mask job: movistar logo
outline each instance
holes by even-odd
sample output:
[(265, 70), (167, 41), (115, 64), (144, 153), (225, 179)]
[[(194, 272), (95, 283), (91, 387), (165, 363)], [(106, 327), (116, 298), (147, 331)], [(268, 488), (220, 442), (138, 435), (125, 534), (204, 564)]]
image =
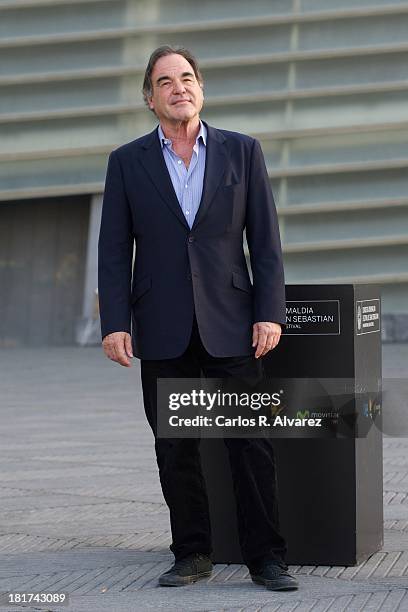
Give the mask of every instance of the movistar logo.
[(308, 418), (310, 413), (309, 414), (309, 410), (306, 410), (303, 412), (299, 410), (296, 414), (296, 418)]

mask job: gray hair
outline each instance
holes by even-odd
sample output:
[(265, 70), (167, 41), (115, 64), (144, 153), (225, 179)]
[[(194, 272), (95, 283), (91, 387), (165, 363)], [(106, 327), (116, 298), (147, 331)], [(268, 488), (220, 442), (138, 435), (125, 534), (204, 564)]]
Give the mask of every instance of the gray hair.
[(203, 87), (203, 80), (199, 66), (197, 61), (193, 54), (186, 48), (179, 46), (174, 47), (169, 45), (164, 45), (155, 49), (152, 53), (149, 59), (145, 72), (142, 90), (144, 100), (147, 106), (149, 106), (148, 99), (153, 95), (153, 85), (151, 77), (156, 62), (162, 57), (175, 54), (180, 55), (186, 59), (191, 66), (194, 72), (196, 78), (201, 87)]

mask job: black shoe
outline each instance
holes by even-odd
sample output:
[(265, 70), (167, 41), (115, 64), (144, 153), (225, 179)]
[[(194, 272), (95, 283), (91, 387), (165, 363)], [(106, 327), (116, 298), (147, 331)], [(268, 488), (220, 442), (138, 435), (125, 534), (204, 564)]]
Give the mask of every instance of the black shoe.
[(264, 563), (258, 571), (251, 571), (250, 573), (252, 581), (258, 584), (264, 585), (268, 590), (294, 590), (298, 588), (298, 582), (288, 573), (286, 564), (274, 561), (269, 561)]
[(173, 566), (159, 577), (159, 584), (162, 586), (184, 586), (195, 582), (200, 579), (205, 578), (210, 576), (212, 572), (212, 564), (211, 560), (208, 556), (201, 553), (193, 553), (175, 562)]

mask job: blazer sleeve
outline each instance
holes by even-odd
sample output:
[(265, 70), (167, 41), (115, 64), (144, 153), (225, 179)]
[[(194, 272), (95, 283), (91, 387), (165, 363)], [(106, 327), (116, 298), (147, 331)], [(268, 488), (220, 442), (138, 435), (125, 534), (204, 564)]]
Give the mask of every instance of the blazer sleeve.
[(253, 144), (249, 169), (246, 220), (246, 235), (253, 278), (254, 300), (254, 322), (267, 321), (285, 324), (286, 318), (285, 285), (282, 255), (277, 213), (263, 154), (259, 142), (255, 139)]
[(133, 251), (133, 237), (131, 212), (125, 191), (120, 163), (116, 153), (112, 152), (109, 157), (105, 183), (100, 231), (98, 245), (98, 289), (102, 339), (108, 334), (118, 331), (124, 331), (130, 333), (131, 309), (131, 274)]

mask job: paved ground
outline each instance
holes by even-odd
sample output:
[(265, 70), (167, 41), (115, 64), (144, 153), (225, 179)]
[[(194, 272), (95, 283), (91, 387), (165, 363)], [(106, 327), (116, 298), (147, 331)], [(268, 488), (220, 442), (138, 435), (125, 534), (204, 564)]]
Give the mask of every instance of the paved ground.
[[(138, 611), (148, 610), (207, 611), (230, 610), (296, 612), (408, 610), (408, 437), (384, 438), (385, 467), (384, 490), (385, 518), (385, 544), (383, 549), (358, 567), (290, 566), (302, 585), (299, 591), (283, 594), (269, 592), (249, 581), (245, 565), (217, 565), (211, 579), (182, 589), (164, 589), (157, 586), (157, 576), (171, 564), (168, 515), (162, 499), (154, 458), (152, 440), (142, 409), (138, 364), (129, 370), (107, 361), (99, 348), (59, 348), (50, 350), (19, 349), (0, 352), (1, 423), (0, 522), (0, 591), (67, 591), (70, 595), (69, 611)], [(408, 377), (408, 345), (387, 345), (384, 350), (385, 375)], [(23, 609), (67, 609), (50, 605)], [(4, 606), (1, 610), (18, 610), (23, 608)], [(407, 416), (400, 411), (400, 420)]]

